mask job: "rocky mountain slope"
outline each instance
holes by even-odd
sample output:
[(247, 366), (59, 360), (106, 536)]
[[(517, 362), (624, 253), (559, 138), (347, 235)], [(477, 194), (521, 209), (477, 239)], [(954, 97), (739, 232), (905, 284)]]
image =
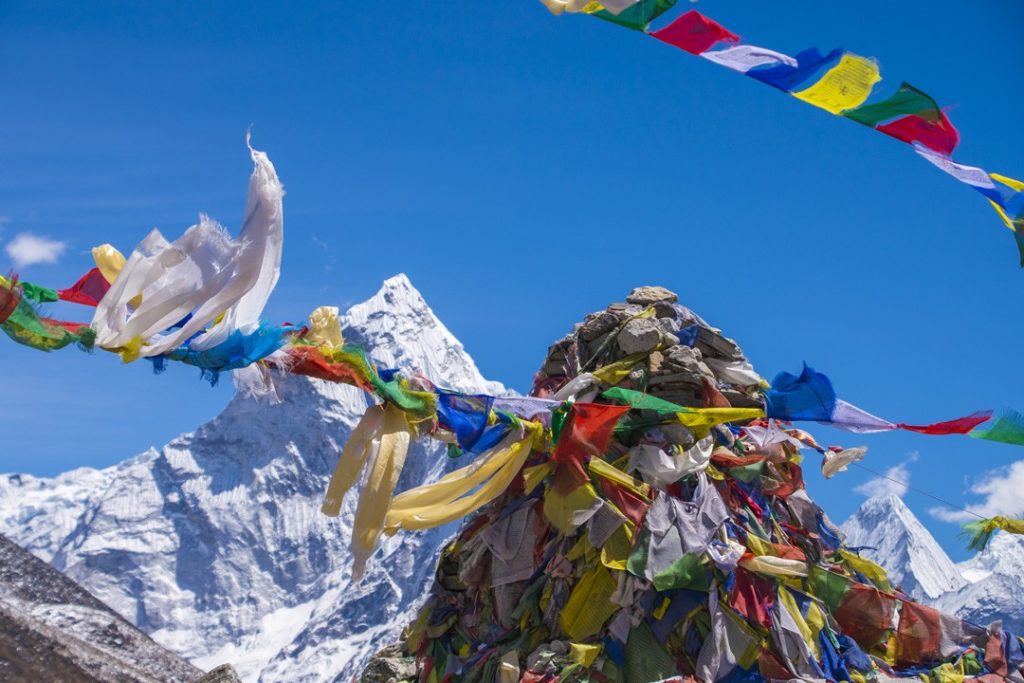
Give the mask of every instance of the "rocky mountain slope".
[(175, 683), (198, 680), (203, 673), (180, 657), (159, 645), (81, 587), (4, 536), (0, 535), (0, 681), (72, 681), (84, 683), (114, 681), (129, 683)]
[(1016, 631), (1024, 630), (1024, 593), (1020, 590), (1024, 579), (1024, 538), (997, 533), (987, 549), (969, 560), (956, 565), (899, 497), (889, 494), (868, 499), (855, 514), (841, 526), (850, 546), (867, 546), (860, 552), (885, 567), (893, 581), (914, 598), (980, 625), (986, 625), (995, 620), (1002, 620), (1007, 628)]
[[(350, 497), (338, 519), (325, 518), (318, 510), (326, 484), (344, 442), (366, 406), (365, 396), (354, 388), (293, 376), (278, 378), (276, 395), (266, 395), (254, 373), (236, 373), (237, 395), (220, 415), (190, 434), (105, 470), (79, 469), (49, 480), (14, 474), (0, 477), (0, 530), (82, 584), (156, 640), (205, 668), (230, 661), (246, 681), (348, 681), (374, 651), (395, 638), (432, 577), (436, 552), (453, 529), (445, 528), (387, 538), (362, 583), (351, 583), (348, 545), (355, 500)], [(347, 338), (365, 345), (380, 366), (422, 372), (438, 383), (461, 390), (500, 393), (502, 386), (485, 381), (464, 349), (438, 319), (403, 274), (388, 280), (374, 297), (352, 308), (342, 320)], [(400, 489), (431, 480), (460, 463), (448, 460), (443, 451), (418, 445), (410, 451)]]

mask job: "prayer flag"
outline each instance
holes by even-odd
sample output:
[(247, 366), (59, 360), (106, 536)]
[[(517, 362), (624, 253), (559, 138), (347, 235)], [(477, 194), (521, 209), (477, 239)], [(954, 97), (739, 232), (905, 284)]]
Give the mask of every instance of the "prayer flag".
[(661, 41), (696, 55), (703, 53), (719, 42), (739, 42), (739, 36), (726, 29), (716, 22), (704, 16), (695, 10), (690, 10), (680, 16), (669, 25), (649, 34)]
[(775, 378), (771, 387), (765, 394), (766, 415), (770, 418), (786, 420), (812, 420), (830, 422), (836, 401), (836, 395), (828, 376), (815, 371), (805, 364), (800, 375), (796, 376), (786, 372), (779, 373)]
[(934, 435), (967, 434), (979, 425), (991, 419), (992, 411), (987, 410), (973, 413), (967, 416), (943, 422), (926, 425), (912, 425), (901, 423), (896, 424), (901, 429), (925, 434)]
[(617, 13), (613, 13), (606, 8), (590, 13), (592, 16), (636, 30), (645, 30), (649, 23), (665, 12), (672, 8), (677, 0), (639, 0)]
[(110, 288), (110, 284), (104, 277), (99, 268), (92, 268), (73, 285), (69, 288), (58, 291), (59, 298), (65, 301), (96, 307)]
[(881, 80), (877, 63), (870, 59), (847, 53), (842, 56), (838, 64), (825, 73), (821, 79), (806, 89), (790, 93), (795, 97), (834, 114), (839, 114), (846, 110), (859, 106), (868, 98), (875, 83)]

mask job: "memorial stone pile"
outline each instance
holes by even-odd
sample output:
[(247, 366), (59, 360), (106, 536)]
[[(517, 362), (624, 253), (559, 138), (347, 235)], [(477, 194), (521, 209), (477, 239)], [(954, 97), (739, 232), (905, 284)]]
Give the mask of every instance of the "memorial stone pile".
[(879, 681), (907, 677), (939, 682), (1021, 680), (1022, 640), (999, 627), (971, 624), (916, 603), (890, 582), (883, 569), (844, 546), (841, 533), (805, 492), (802, 473), (803, 454), (833, 456), (805, 432), (758, 416), (763, 383), (736, 343), (678, 302), (676, 294), (659, 287), (640, 287), (621, 302), (588, 316), (551, 347), (534, 381), (532, 397), (562, 402), (550, 415), (550, 442), (537, 447), (507, 491), (468, 519), (440, 557), (435, 584), (424, 606), (406, 631), (405, 651), (417, 659), (417, 680), (483, 682), (620, 681), (630, 683), (665, 680), (736, 681), (789, 680)]

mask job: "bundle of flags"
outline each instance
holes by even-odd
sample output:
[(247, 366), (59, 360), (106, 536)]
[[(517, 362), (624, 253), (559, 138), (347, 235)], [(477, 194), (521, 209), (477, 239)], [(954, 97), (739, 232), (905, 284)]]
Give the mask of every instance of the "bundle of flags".
[(740, 36), (695, 10), (685, 12), (663, 27), (651, 31), (651, 23), (675, 6), (675, 0), (609, 0), (605, 3), (583, 0), (540, 0), (554, 13), (579, 12), (642, 32), (660, 41), (745, 75), (831, 113), (855, 121), (908, 144), (925, 160), (983, 195), (991, 204), (1013, 235), (1024, 267), (1024, 181), (954, 162), (951, 157), (959, 142), (959, 133), (947, 115), (929, 95), (904, 81), (889, 97), (875, 97), (876, 84), (881, 81), (880, 69), (874, 60), (840, 49), (822, 53), (816, 47), (803, 50), (794, 56), (743, 42)]

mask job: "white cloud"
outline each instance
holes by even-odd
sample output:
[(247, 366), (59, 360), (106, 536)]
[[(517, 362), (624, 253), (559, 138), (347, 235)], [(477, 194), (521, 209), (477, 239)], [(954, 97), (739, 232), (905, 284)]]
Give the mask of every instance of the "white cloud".
[(941, 507), (932, 508), (929, 512), (932, 516), (947, 522), (962, 522), (976, 519), (975, 515), (987, 518), (997, 515), (1016, 517), (1024, 516), (1024, 496), (1020, 495), (1024, 488), (1024, 459), (1005, 467), (990, 471), (984, 474), (981, 479), (969, 488), (970, 493), (985, 497), (981, 502), (964, 506), (967, 511)]
[(873, 478), (855, 487), (854, 491), (867, 497), (891, 494), (901, 497), (907, 493), (909, 485), (910, 473), (906, 462), (888, 468), (883, 476)]
[(887, 469), (882, 476), (878, 476), (861, 484), (854, 489), (855, 492), (868, 497), (891, 494), (902, 497), (908, 492), (911, 475), (908, 465), (918, 460), (920, 456), (918, 451), (907, 452), (906, 458), (900, 463)]
[(16, 267), (23, 267), (41, 263), (56, 263), (58, 259), (66, 249), (66, 243), (54, 240), (44, 236), (38, 236), (31, 233), (19, 233), (6, 247), (7, 254), (13, 260)]

